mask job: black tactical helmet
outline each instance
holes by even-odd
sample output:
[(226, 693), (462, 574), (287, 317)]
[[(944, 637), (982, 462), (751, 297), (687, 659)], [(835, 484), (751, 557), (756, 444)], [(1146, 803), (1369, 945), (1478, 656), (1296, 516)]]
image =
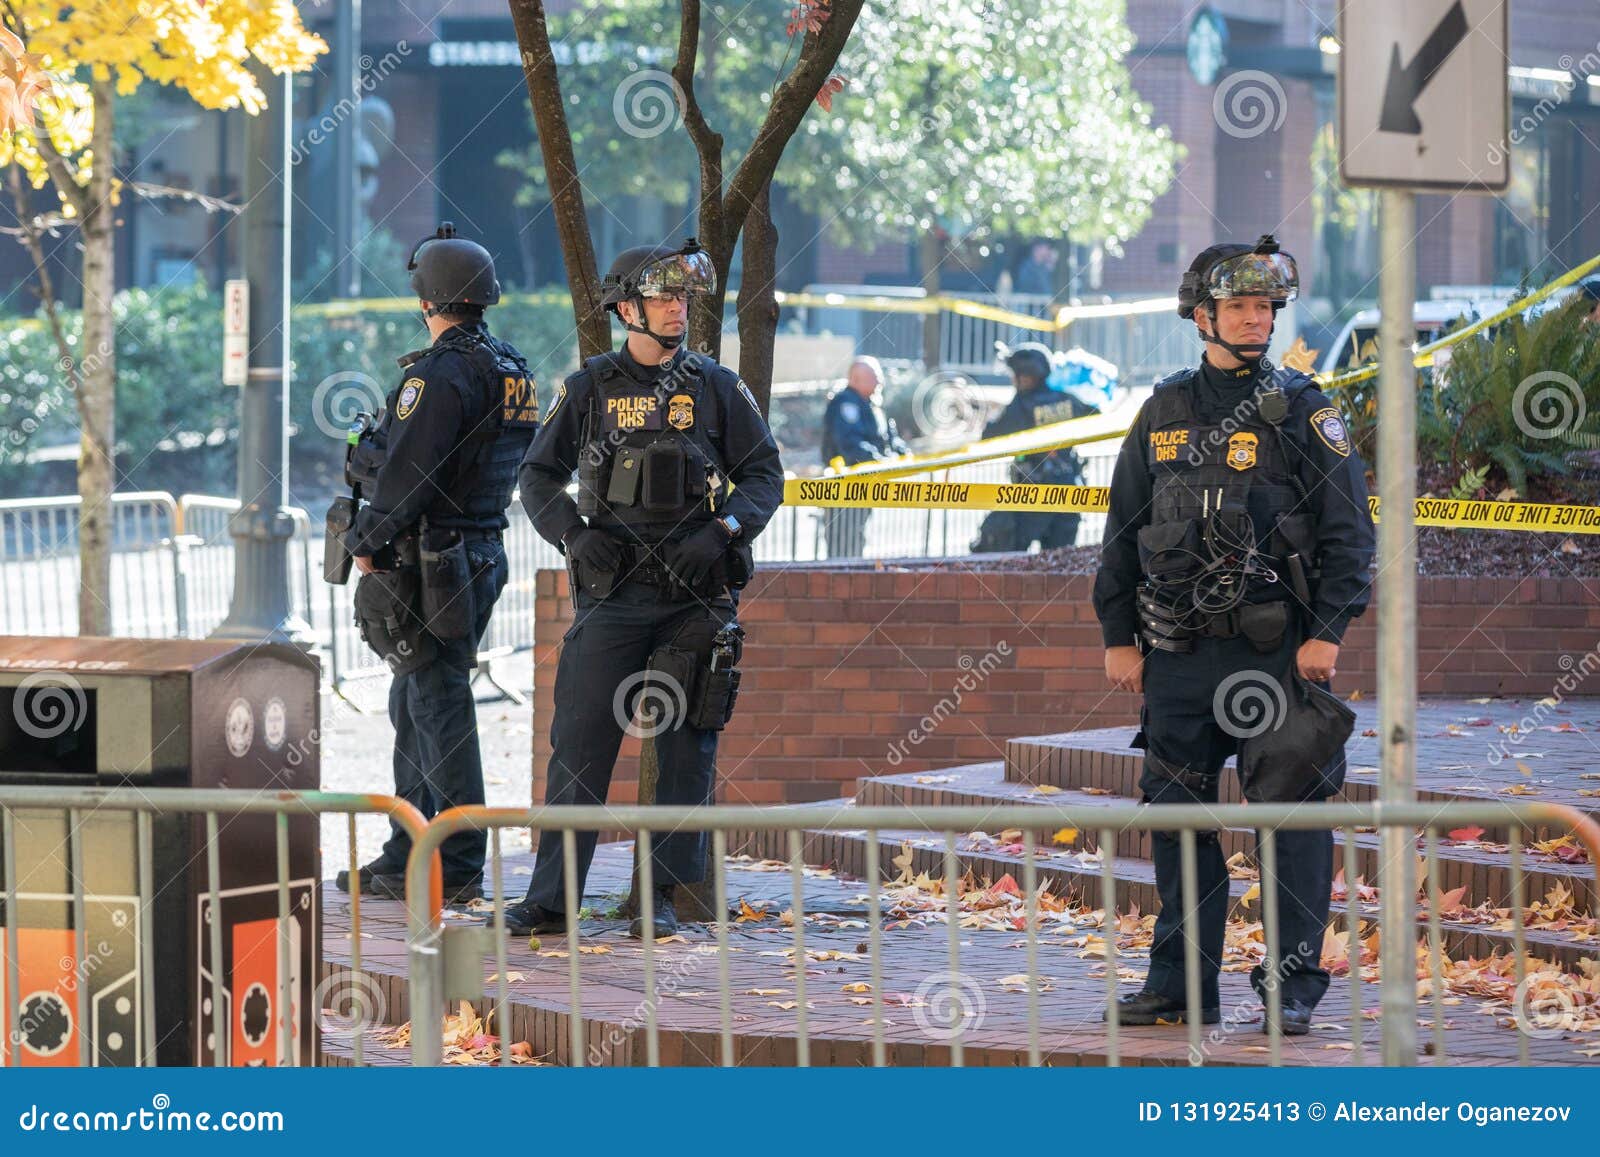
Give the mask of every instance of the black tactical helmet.
[(450, 306), (472, 306), (480, 308), (497, 303), (500, 297), (500, 286), (496, 278), (492, 256), (480, 244), (457, 236), (452, 222), (445, 221), (433, 236), (421, 240), (412, 252), (407, 268), (411, 272), (410, 286), (419, 299), (433, 303), (432, 313), (450, 312)]
[(1005, 364), (1015, 375), (1029, 375), (1037, 382), (1041, 383), (1047, 380), (1053, 369), (1052, 355), (1048, 347), (1038, 342), (1026, 342), (1012, 349), (1005, 359)]
[(1275, 312), (1298, 295), (1298, 275), (1293, 256), (1282, 252), (1271, 234), (1261, 236), (1254, 246), (1237, 243), (1222, 243), (1208, 247), (1197, 256), (1183, 276), (1178, 294), (1178, 314), (1188, 320), (1204, 304), (1228, 297), (1263, 296), (1270, 298)]
[(625, 250), (616, 257), (602, 282), (602, 305), (615, 313), (619, 303), (630, 299), (655, 296), (663, 292), (710, 293), (716, 290), (716, 274), (708, 253), (699, 246), (695, 238), (689, 237), (679, 249), (664, 245), (635, 247)]

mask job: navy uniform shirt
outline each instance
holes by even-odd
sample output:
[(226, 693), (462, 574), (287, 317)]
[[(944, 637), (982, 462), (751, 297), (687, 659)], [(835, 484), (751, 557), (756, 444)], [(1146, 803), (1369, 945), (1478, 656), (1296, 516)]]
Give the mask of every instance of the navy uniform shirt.
[[(736, 486), (717, 514), (737, 519), (743, 541), (750, 541), (764, 528), (782, 501), (784, 477), (777, 446), (752, 394), (735, 372), (703, 358), (709, 368), (701, 387), (716, 390), (723, 430), (714, 442), (722, 457), (725, 474)], [(521, 500), (536, 529), (545, 539), (558, 546), (567, 533), (585, 525), (567, 488), (576, 470), (584, 444), (584, 424), (597, 383), (589, 369), (581, 369), (564, 381), (540, 430), (518, 471)], [(621, 354), (622, 371), (644, 385), (673, 372), (683, 357), (695, 356), (682, 349), (662, 367), (643, 366), (623, 347)]]
[[(383, 466), (345, 541), (352, 554), (369, 556), (415, 526), (422, 514), (438, 514), (458, 524), (462, 519), (453, 485), (460, 470), (460, 447), (486, 423), (496, 422), (498, 397), (487, 397), (467, 355), (457, 348), (438, 348), (438, 343), (404, 369), (401, 384), (389, 395), (376, 440), (387, 447)], [(457, 329), (488, 337), (487, 325), (481, 321), (455, 326), (445, 334), (452, 337)], [(509, 524), (502, 514), (489, 529), (502, 529)]]
[(883, 459), (893, 454), (908, 453), (907, 446), (899, 436), (894, 423), (875, 402), (865, 399), (848, 384), (835, 393), (828, 401), (823, 420), (822, 457), (825, 466), (836, 457), (842, 457), (846, 466)]
[[(1307, 386), (1294, 396), (1282, 425), (1285, 458), (1307, 492), (1305, 501), (1315, 522), (1321, 574), (1307, 626), (1308, 638), (1339, 643), (1350, 620), (1364, 611), (1370, 598), (1369, 572), (1375, 548), (1375, 530), (1369, 511), (1364, 462), (1354, 452), (1336, 406), (1314, 386)], [(1092, 597), (1106, 646), (1134, 646), (1138, 631), (1136, 592), (1141, 579), (1137, 542), (1138, 530), (1149, 523), (1153, 484), (1146, 458), (1149, 402), (1145, 403), (1124, 440), (1114, 469), (1100, 565)], [(1196, 378), (1195, 411), (1198, 421), (1212, 425), (1249, 392), (1252, 379), (1247, 374), (1234, 393), (1214, 371)]]

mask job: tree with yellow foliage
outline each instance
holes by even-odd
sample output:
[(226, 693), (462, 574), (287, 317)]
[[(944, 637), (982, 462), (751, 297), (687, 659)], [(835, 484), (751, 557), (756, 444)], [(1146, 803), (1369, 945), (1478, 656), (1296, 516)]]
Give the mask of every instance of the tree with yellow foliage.
[[(77, 401), (81, 441), (79, 464), (80, 634), (111, 633), (110, 584), (115, 434), (114, 209), (123, 187), (114, 174), (113, 132), (116, 103), (148, 81), (181, 88), (202, 108), (260, 111), (267, 101), (251, 64), (279, 73), (305, 71), (327, 45), (305, 29), (291, 0), (101, 0), (89, 5), (23, 0), (0, 0), (0, 164), (11, 171), (10, 187), (62, 355), (60, 364)], [(76, 224), (81, 239), (83, 320), (81, 347), (73, 354), (53, 310), (53, 296), (38, 237), (56, 217)], [(36, 216), (28, 207), (27, 188), (50, 189), (59, 201), (58, 210)]]

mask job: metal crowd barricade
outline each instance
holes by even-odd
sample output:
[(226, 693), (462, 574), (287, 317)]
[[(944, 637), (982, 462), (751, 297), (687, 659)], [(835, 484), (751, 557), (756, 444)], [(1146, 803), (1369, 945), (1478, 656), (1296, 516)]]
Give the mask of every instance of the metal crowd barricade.
[[(20, 878), (15, 855), (17, 814), (66, 811), (70, 843), (71, 906), (78, 962), (86, 959), (84, 855), (79, 833), (85, 819), (101, 813), (132, 813), (136, 823), (138, 938), (142, 1054), (138, 1057), (141, 1067), (155, 1063), (157, 983), (184, 984), (184, 977), (154, 976), (155, 943), (158, 935), (181, 935), (181, 929), (158, 929), (152, 924), (156, 899), (154, 817), (185, 813), (205, 817), (208, 888), (203, 894), (214, 913), (220, 911), (219, 817), (269, 813), (276, 819), (277, 966), (278, 1064), (286, 1063), (290, 1037), (290, 938), (283, 933), (290, 912), (289, 821), (292, 816), (348, 815), (349, 869), (353, 880), (359, 869), (355, 821), (362, 813), (382, 816), (400, 824), (418, 841), (427, 823), (413, 805), (392, 796), (349, 793), (297, 792), (258, 792), (242, 790), (0, 786), (0, 895), (4, 900), (4, 992), (19, 994), (19, 900), (30, 896), (18, 888)], [(423, 898), (414, 910), (431, 912), (436, 921), (442, 899), (442, 880), (436, 855), (431, 866), (423, 862), (417, 877)], [(351, 895), (351, 973), (361, 978), (361, 906), (358, 888)], [(221, 918), (207, 921), (211, 961), (223, 960)], [(217, 1042), (226, 1038), (223, 1001), (211, 1000), (211, 1030)], [(76, 982), (76, 1024), (88, 1026), (88, 984)], [(364, 1044), (358, 1022), (350, 1040), (356, 1064), (362, 1063)], [(19, 1065), (20, 1045), (6, 1049), (9, 1065)], [(13, 994), (8, 1012), (16, 1013), (21, 1003)], [(303, 1015), (318, 1016), (321, 1010), (306, 1008)]]
[[(241, 504), (235, 499), (185, 493), (177, 501), (179, 517), (177, 536), (179, 635), (203, 639), (226, 618), (233, 594), (234, 552), (229, 523)], [(302, 508), (288, 508), (294, 529), (289, 546), (290, 605), (293, 612), (312, 625), (319, 638), (325, 638), (326, 625), (314, 620), (313, 587), (313, 546), (309, 514)]]
[[(1543, 824), (1570, 829), (1583, 843), (1598, 875), (1589, 910), (1600, 900), (1600, 824), (1576, 809), (1550, 803), (1472, 802), (1440, 804), (1325, 803), (1148, 806), (1113, 810), (1046, 805), (787, 808), (733, 807), (550, 807), (528, 811), (474, 807), (452, 809), (435, 818), (415, 843), (407, 872), (411, 957), (412, 1059), (418, 1065), (441, 1064), (444, 969), (443, 932), (430, 889), (428, 866), (444, 839), (466, 830), (491, 831), (496, 970), (495, 1024), (509, 1025), (503, 866), (498, 828), (513, 827), (562, 832), (572, 1065), (585, 1063), (575, 858), (577, 831), (630, 831), (636, 834), (640, 915), (647, 928), (653, 918), (652, 833), (709, 830), (715, 899), (720, 1007), (720, 1064), (735, 1065), (729, 963), (726, 861), (729, 832), (787, 831), (793, 887), (797, 1064), (808, 1065), (802, 854), (804, 831), (865, 832), (874, 1066), (886, 1064), (882, 986), (883, 917), (878, 832), (912, 830), (942, 836), (948, 971), (959, 973), (960, 935), (957, 835), (986, 827), (1021, 830), (1028, 987), (1027, 1048), (1029, 1065), (1041, 1065), (1037, 840), (1039, 834), (1070, 827), (1098, 837), (1105, 974), (1107, 1064), (1121, 1064), (1115, 851), (1119, 834), (1178, 831), (1185, 907), (1187, 1042), (1191, 1066), (1205, 1062), (1199, 971), (1200, 943), (1193, 916), (1197, 889), (1197, 833), (1222, 828), (1256, 828), (1266, 950), (1264, 975), (1276, 977), (1280, 960), (1275, 833), (1285, 830), (1336, 830), (1342, 834), (1345, 878), (1355, 894), (1357, 829), (1391, 827), (1421, 829), (1428, 863), (1426, 934), (1430, 949), (1434, 1063), (1446, 1064), (1440, 879), (1437, 861), (1439, 833), (1468, 824), (1509, 830), (1515, 977), (1520, 994), (1526, 975), (1521, 839), (1524, 832)], [(1349, 904), (1347, 918), (1353, 1062), (1362, 1064), (1363, 1010), (1359, 904)], [(660, 1063), (654, 940), (642, 941), (647, 1065)], [(1418, 980), (1409, 975), (1380, 978), (1380, 1003), (1384, 1017), (1414, 1018)], [(1268, 1063), (1281, 1064), (1281, 991), (1267, 983)], [(962, 1065), (963, 1032), (958, 1022), (949, 1041), (950, 1064)], [(1528, 1064), (1528, 1035), (1517, 1032), (1519, 1063)], [(510, 1046), (501, 1049), (501, 1064), (510, 1064)]]
[[(82, 502), (78, 496), (0, 501), (0, 567), (8, 597), (0, 601), (0, 634), (75, 634), (78, 629), (78, 520)], [(182, 522), (174, 498), (165, 492), (133, 492), (113, 495), (112, 573), (111, 577), (113, 633), (125, 636), (161, 637), (177, 633), (180, 620), (177, 597), (178, 569), (174, 543)]]

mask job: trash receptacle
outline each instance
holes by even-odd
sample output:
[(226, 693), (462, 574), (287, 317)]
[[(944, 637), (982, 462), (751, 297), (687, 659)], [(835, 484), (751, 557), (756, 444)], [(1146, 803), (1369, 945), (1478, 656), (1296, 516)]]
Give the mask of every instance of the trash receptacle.
[[(308, 1065), (315, 1062), (317, 1010), (312, 1000), (319, 949), (319, 830), (315, 815), (293, 815), (288, 822), (289, 918), (280, 919), (277, 816), (223, 812), (216, 814), (218, 890), (212, 895), (207, 817), (202, 813), (160, 813), (151, 818), (150, 895), (142, 895), (137, 815), (87, 801), (81, 809), (27, 807), (10, 810), (13, 903), (0, 910), (0, 927), (15, 920), (16, 957), (0, 966), (0, 1062), (27, 1065)], [(314, 790), (320, 786), (319, 667), (297, 647), (216, 641), (0, 637), (0, 797), (11, 786), (132, 787), (155, 795), (168, 789)], [(281, 1033), (283, 994), (289, 994), (289, 1033)], [(280, 974), (280, 944), (287, 942), (288, 976)], [(224, 1032), (217, 1040), (214, 1012), (220, 1005)]]

